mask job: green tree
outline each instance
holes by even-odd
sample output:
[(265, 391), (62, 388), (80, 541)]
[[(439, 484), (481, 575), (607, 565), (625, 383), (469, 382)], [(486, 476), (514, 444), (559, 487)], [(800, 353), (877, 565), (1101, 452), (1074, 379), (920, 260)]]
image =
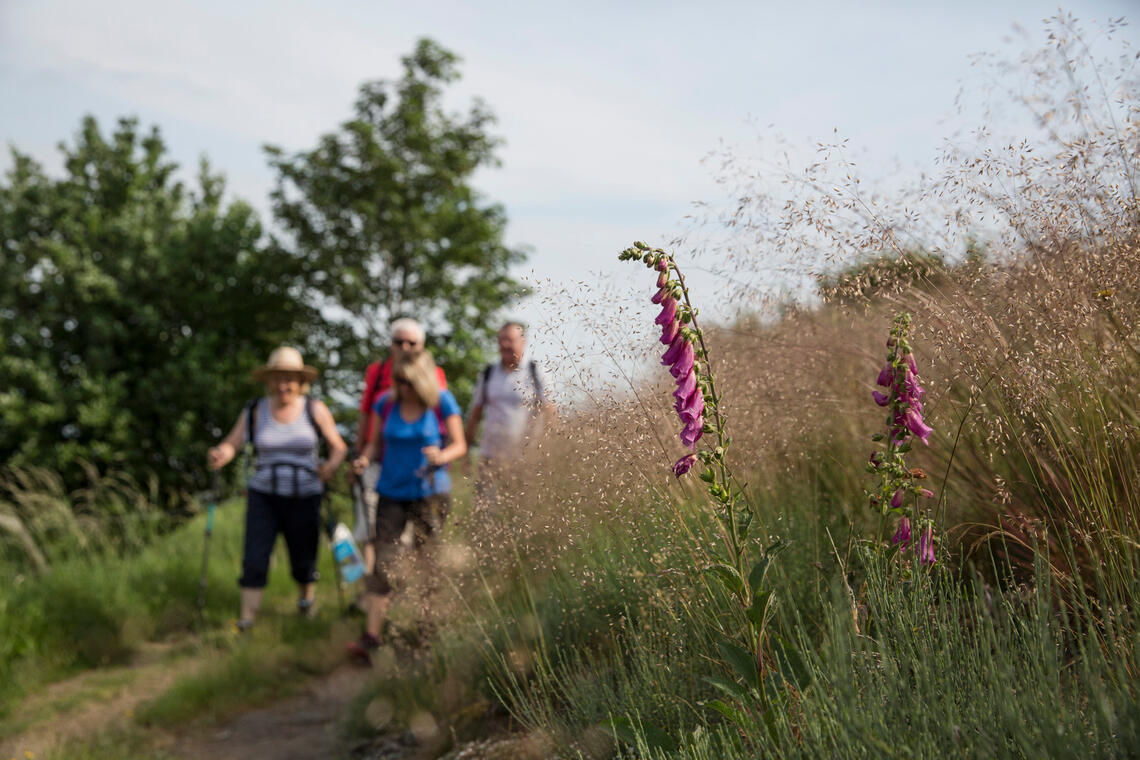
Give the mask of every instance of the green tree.
[(413, 53), (403, 58), (403, 77), (396, 82), (369, 82), (361, 86), (353, 118), (320, 139), (315, 149), (287, 157), (280, 148), (266, 146), (270, 162), (279, 175), (272, 196), (274, 215), (291, 238), (293, 249), (305, 271), (312, 298), (327, 322), (309, 338), (336, 369), (331, 380), (340, 390), (356, 395), (364, 365), (385, 353), (388, 325), (395, 317), (410, 316), (424, 323), (435, 358), (447, 370), (457, 397), (467, 400), (502, 307), (527, 291), (508, 274), (509, 266), (526, 258), (523, 252), (503, 245), (506, 217), (501, 206), (484, 201), (469, 183), (478, 168), (495, 165), (498, 140), (488, 133), (494, 116), (477, 100), (466, 114), (446, 113), (441, 105), (445, 86), (459, 78), (457, 57), (426, 38), (419, 41)]
[(310, 321), (313, 313), (300, 300), (299, 263), (267, 241), (253, 211), (244, 202), (223, 203), (224, 181), (203, 160), (196, 188), (187, 189), (178, 179), (157, 128), (141, 134), (135, 120), (121, 120), (113, 134), (104, 136), (93, 118), (85, 118), (72, 148), (62, 144), (63, 176), (50, 178), (34, 160), (12, 148), (12, 164), (0, 189), (0, 461), (44, 465), (60, 471), (73, 484), (82, 480), (78, 460), (137, 476), (158, 475), (171, 505), (187, 490), (201, 486), (205, 446), (235, 419), (243, 401), (255, 392), (247, 376), (275, 344), (296, 337), (295, 328)]

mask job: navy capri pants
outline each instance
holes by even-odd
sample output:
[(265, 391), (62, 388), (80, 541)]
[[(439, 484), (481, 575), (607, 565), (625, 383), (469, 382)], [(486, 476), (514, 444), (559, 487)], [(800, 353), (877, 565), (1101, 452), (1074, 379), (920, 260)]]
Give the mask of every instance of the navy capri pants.
[(242, 588), (262, 588), (266, 587), (269, 561), (279, 532), (284, 534), (289, 556), (292, 577), (301, 586), (318, 580), (317, 553), (319, 543), (321, 495), (294, 497), (269, 494), (249, 489), (247, 499), (242, 572), (239, 584)]

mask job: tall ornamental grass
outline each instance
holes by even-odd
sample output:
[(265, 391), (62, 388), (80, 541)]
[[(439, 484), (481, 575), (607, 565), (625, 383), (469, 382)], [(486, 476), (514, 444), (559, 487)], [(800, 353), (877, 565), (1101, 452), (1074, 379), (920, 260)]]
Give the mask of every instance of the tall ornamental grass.
[[(707, 463), (687, 453), (694, 431), (678, 442), (679, 379), (638, 375), (634, 317), (599, 319), (611, 376), (628, 384), (622, 394), (599, 393), (601, 371), (566, 357), (583, 374), (583, 413), (568, 420), (530, 456), (531, 480), (512, 509), (511, 552), (485, 554), (486, 566), (504, 568), (538, 600), (560, 588), (590, 589), (599, 576), (628, 589), (629, 603), (590, 636), (503, 645), (485, 640), (497, 696), (528, 731), (551, 736), (566, 756), (727, 757), (777, 756), (1018, 757), (1129, 756), (1137, 744), (1137, 574), (1140, 444), (1137, 362), (1140, 357), (1140, 233), (1136, 186), (1140, 137), (1130, 56), (1118, 77), (1101, 68), (1071, 18), (1051, 20), (1044, 51), (1024, 58), (1033, 90), (1005, 101), (1042, 109), (1030, 141), (993, 145), (993, 130), (947, 149), (942, 177), (898, 202), (867, 195), (856, 174), (826, 183), (827, 157), (790, 184), (799, 194), (781, 202), (730, 154), (724, 165), (742, 170), (725, 246), (705, 246), (739, 271), (770, 273), (774, 251), (816, 285), (818, 298), (781, 306), (778, 318), (748, 314), (702, 333), (717, 376), (717, 411), (732, 442), (722, 453), (738, 484), (728, 493), (754, 519), (750, 540), (758, 550), (780, 538), (791, 546), (767, 572), (780, 597), (769, 618), (771, 636), (801, 654), (777, 708), (752, 723), (725, 678), (747, 687), (725, 653), (722, 636), (748, 627), (746, 609), (709, 569), (725, 525), (708, 508), (707, 484), (674, 472)], [(909, 343), (923, 378), (921, 434), (926, 443), (906, 452), (906, 468), (927, 476), (910, 484), (917, 509), (880, 528), (881, 510), (867, 510), (867, 436), (882, 428), (883, 408), (872, 404), (887, 330), (898, 312), (910, 314)], [(868, 547), (867, 537), (904, 539), (901, 518), (919, 519), (937, 540), (935, 558), (920, 572)], [(577, 562), (595, 541), (600, 530), (625, 537), (626, 552), (605, 555), (606, 571)], [(521, 614), (501, 607), (490, 617), (508, 628)], [(601, 732), (613, 743), (585, 746), (572, 739)], [(527, 619), (545, 620), (555, 611), (536, 602)]]

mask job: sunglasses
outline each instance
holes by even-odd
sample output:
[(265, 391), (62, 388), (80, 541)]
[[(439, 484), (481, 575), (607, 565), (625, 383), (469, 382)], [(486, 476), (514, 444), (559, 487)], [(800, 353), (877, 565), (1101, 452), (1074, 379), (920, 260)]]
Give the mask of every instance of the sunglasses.
[(395, 378), (394, 381), (395, 384), (400, 385), (411, 387), (412, 383), (408, 379), (404, 378)]
[(420, 344), (417, 341), (409, 339), (402, 339), (394, 338), (391, 345), (396, 346), (413, 348)]
[(298, 374), (283, 372), (276, 372), (269, 376), (270, 383), (280, 383), (284, 382), (289, 383), (301, 383), (301, 378)]

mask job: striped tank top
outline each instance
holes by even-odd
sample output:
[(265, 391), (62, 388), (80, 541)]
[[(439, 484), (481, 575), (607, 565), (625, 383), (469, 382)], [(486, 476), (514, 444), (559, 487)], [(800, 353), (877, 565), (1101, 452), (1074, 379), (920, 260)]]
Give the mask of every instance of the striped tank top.
[(255, 411), (255, 445), (257, 453), (255, 471), (248, 484), (249, 489), (264, 493), (285, 496), (312, 496), (322, 494), (323, 486), (316, 473), (318, 440), (316, 431), (303, 407), (301, 412), (292, 423), (280, 423), (273, 419), (268, 398), (261, 398)]

